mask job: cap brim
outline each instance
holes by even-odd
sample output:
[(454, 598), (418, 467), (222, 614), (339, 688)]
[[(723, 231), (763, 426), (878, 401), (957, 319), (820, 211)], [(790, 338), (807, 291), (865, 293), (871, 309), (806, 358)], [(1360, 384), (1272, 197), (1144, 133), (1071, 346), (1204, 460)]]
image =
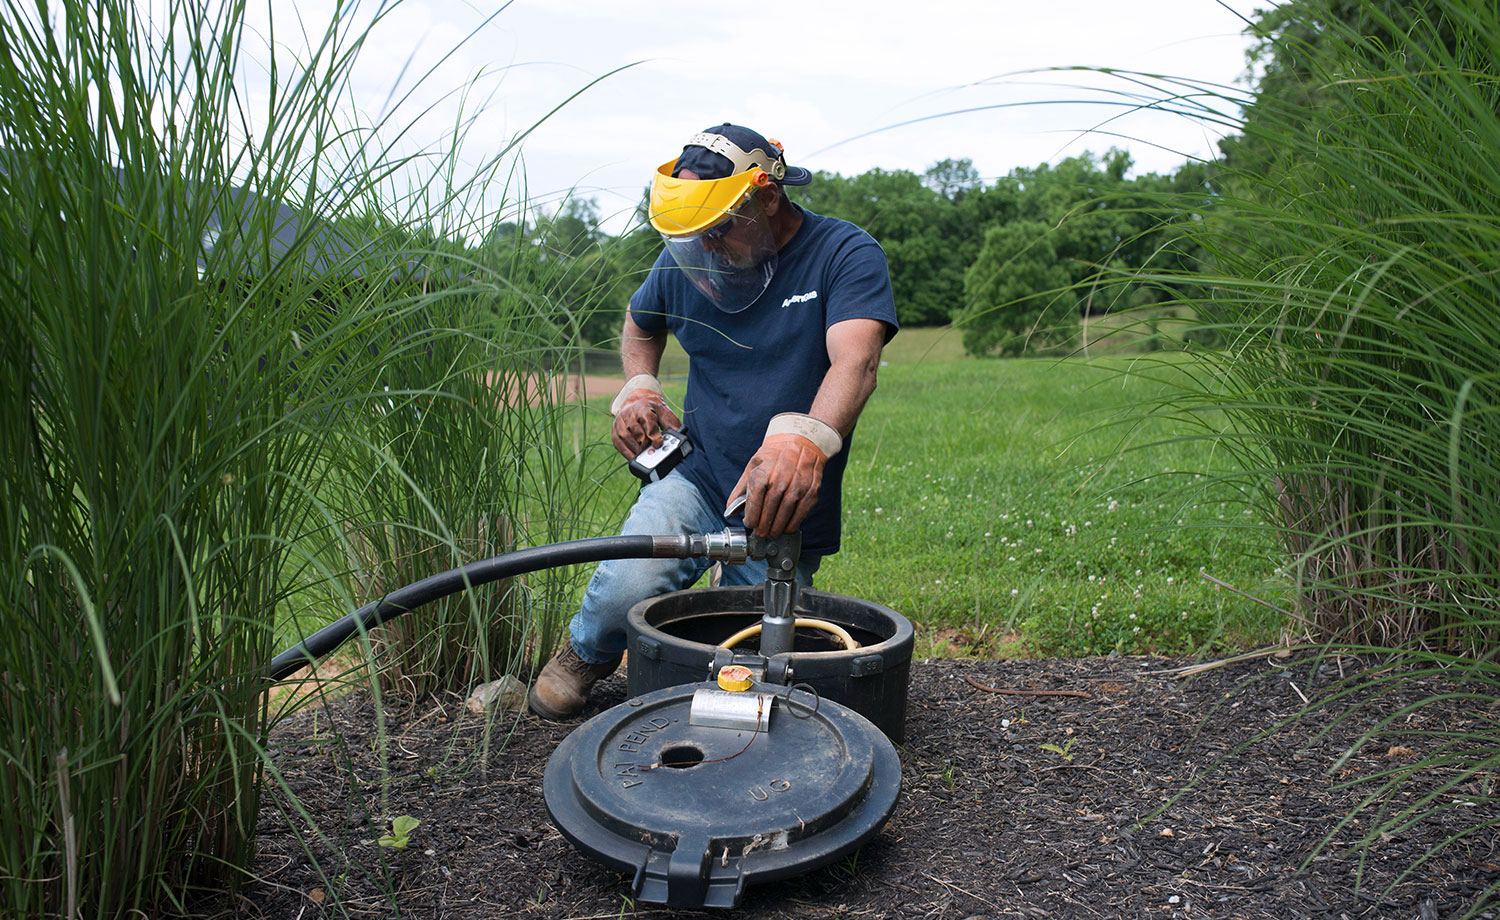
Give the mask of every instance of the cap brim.
[(810, 184), (813, 175), (806, 168), (800, 167), (787, 167), (785, 174), (779, 181), (780, 184), (791, 186), (804, 186)]

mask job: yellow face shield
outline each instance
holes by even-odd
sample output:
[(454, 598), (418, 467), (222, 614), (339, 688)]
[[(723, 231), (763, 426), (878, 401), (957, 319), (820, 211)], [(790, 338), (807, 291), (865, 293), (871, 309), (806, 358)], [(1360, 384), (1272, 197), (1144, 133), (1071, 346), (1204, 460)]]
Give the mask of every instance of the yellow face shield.
[(739, 208), (753, 191), (785, 176), (787, 170), (779, 149), (767, 150), (756, 147), (748, 152), (720, 134), (701, 133), (692, 137), (685, 146), (698, 146), (725, 157), (732, 165), (733, 172), (726, 177), (709, 179), (673, 178), (676, 159), (663, 164), (655, 172), (650, 194), (649, 212), (651, 225), (667, 238), (698, 233), (720, 222)]
[(658, 167), (651, 187), (649, 209), (651, 225), (667, 238), (698, 233), (719, 223), (735, 211), (755, 189), (769, 183), (769, 175), (763, 170), (755, 168), (723, 178), (706, 180), (674, 178), (671, 174), (676, 163), (675, 159)]
[(703, 133), (692, 138), (687, 146), (701, 146), (728, 159), (735, 171), (726, 178), (690, 179), (672, 176), (677, 159), (662, 164), (654, 174), (649, 201), (650, 224), (663, 236), (667, 250), (680, 270), (721, 312), (738, 313), (752, 305), (769, 285), (777, 264), (777, 249), (769, 218), (755, 192), (785, 175), (786, 169), (777, 152), (755, 149), (747, 152), (721, 135)]

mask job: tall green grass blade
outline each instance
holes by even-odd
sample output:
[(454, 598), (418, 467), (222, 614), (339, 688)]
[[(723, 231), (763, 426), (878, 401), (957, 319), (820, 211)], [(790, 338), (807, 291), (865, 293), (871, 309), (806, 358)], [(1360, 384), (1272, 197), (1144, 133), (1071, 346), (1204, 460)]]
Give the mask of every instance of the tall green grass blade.
[[(1209, 373), (1173, 401), (1174, 411), (1230, 420), (1230, 431), (1205, 433), (1234, 454), (1278, 535), (1301, 618), (1313, 638), (1417, 663), (1396, 680), (1438, 675), (1480, 702), (1496, 696), (1500, 578), (1500, 382), (1493, 359), (1500, 332), (1495, 254), (1500, 253), (1499, 165), (1491, 152), (1500, 141), (1500, 10), (1490, 0), (1444, 0), (1412, 6), (1298, 0), (1264, 15), (1271, 68), (1212, 179), (1216, 198), (1187, 229), (1209, 256), (1201, 272), (1161, 273), (1153, 280), (1187, 282), (1204, 293), (1184, 300), (1195, 316)], [(1468, 732), (1427, 727), (1418, 734), (1421, 759), (1375, 778), (1360, 818), (1373, 817), (1366, 845), (1414, 820), (1454, 822), (1450, 845), (1485, 832), (1493, 823), (1438, 796), (1410, 805), (1398, 796), (1410, 776), (1438, 777), (1441, 789), (1490, 788), (1497, 734), (1492, 719)], [(1379, 695), (1380, 680), (1364, 678), (1340, 690), (1358, 697)], [(1493, 888), (1475, 899), (1474, 913), (1496, 894)], [(1399, 730), (1388, 724), (1369, 743)], [(1163, 205), (1200, 208), (1181, 199)]]
[[(0, 667), (0, 915), (133, 916), (186, 907), (195, 893), (233, 886), (250, 864), (270, 717), (263, 667), (300, 619), (323, 621), (351, 608), (341, 535), (369, 521), (370, 505), (347, 490), (352, 457), (365, 477), (392, 477), (403, 514), (387, 518), (455, 547), (463, 509), (413, 494), (442, 494), (455, 480), (493, 497), (492, 483), (464, 467), (461, 480), (399, 475), (405, 457), (372, 420), (391, 394), (465, 406), (449, 435), (497, 432), (556, 441), (557, 418), (509, 404), (510, 393), (474, 390), (485, 362), (564, 337), (520, 308), (481, 320), (477, 306), (503, 285), (493, 280), (461, 280), (466, 191), (450, 180), (438, 198), (416, 199), (398, 221), (389, 189), (415, 161), (395, 155), (384, 123), (349, 130), (341, 113), (365, 27), (352, 15), (308, 31), (304, 61), (273, 60), (268, 101), (253, 104), (236, 85), (246, 35), (245, 5), (187, 1), (150, 14), (126, 0), (26, 4), (7, 0), (0, 23), (0, 289), (0, 433), (5, 445), (0, 471), (0, 616), (7, 627)], [(392, 381), (394, 365), (456, 354), (437, 379)], [(530, 496), (505, 499), (533, 513), (533, 529), (546, 533), (576, 505), (531, 506)], [(518, 445), (492, 436), (476, 455), (507, 469)], [(453, 238), (431, 230), (460, 214)], [(459, 301), (476, 307), (434, 323)]]

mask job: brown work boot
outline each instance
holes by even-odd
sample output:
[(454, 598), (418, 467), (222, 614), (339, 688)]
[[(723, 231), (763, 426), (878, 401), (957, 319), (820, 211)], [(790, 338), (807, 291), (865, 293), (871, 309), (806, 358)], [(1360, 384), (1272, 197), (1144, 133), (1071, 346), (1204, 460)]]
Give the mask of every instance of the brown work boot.
[(565, 642), (563, 646), (545, 666), (537, 678), (528, 696), (528, 705), (533, 712), (545, 719), (559, 721), (575, 717), (581, 711), (594, 684), (615, 671), (623, 657), (618, 655), (610, 660), (596, 664), (585, 661), (576, 652), (570, 642)]

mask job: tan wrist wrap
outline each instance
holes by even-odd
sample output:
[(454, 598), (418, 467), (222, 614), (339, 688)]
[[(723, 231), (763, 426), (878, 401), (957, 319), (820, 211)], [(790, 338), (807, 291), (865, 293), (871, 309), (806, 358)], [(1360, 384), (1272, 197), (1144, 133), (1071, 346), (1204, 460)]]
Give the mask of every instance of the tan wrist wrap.
[(637, 390), (645, 389), (654, 391), (658, 394), (662, 394), (662, 387), (658, 379), (649, 374), (637, 374), (628, 379), (611, 404), (609, 410), (612, 417), (618, 414), (627, 395)]
[(766, 432), (767, 437), (776, 434), (796, 434), (809, 440), (830, 459), (842, 449), (842, 438), (834, 428), (826, 423), (809, 415), (798, 413), (783, 413), (775, 416), (770, 420)]

